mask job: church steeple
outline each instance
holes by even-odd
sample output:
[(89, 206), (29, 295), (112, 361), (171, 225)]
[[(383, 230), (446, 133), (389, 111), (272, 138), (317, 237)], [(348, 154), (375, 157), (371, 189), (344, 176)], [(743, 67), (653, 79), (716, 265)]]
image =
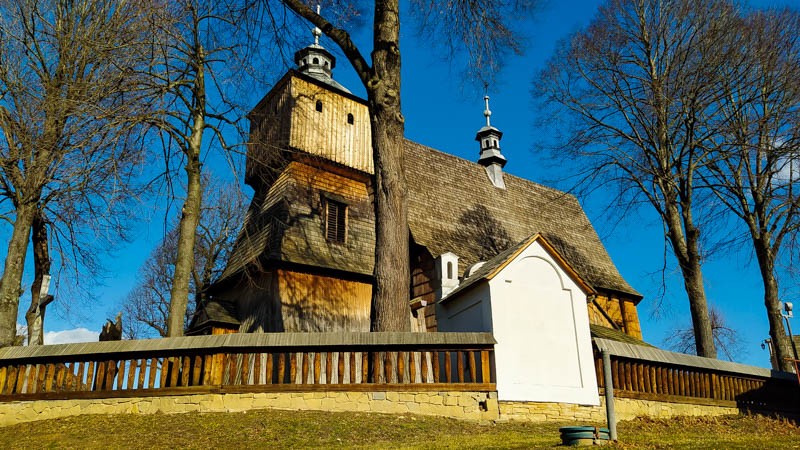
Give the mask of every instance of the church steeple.
[(491, 113), (489, 106), (489, 96), (484, 96), (485, 105), (485, 109), (483, 113), (486, 119), (486, 125), (477, 131), (476, 139), (480, 144), (480, 156), (477, 162), (484, 166), (493, 185), (499, 188), (505, 189), (505, 185), (503, 179), (502, 169), (505, 165), (507, 161), (501, 152), (499, 143), (503, 134), (500, 130), (492, 126), (490, 121)]
[[(351, 93), (345, 87), (332, 79), (332, 70), (335, 66), (336, 60), (334, 56), (318, 43), (322, 32), (318, 27), (314, 27), (312, 31), (314, 38), (314, 43), (296, 52), (294, 56), (294, 61), (300, 72), (346, 92)], [(319, 16), (321, 6), (317, 5), (317, 13)]]

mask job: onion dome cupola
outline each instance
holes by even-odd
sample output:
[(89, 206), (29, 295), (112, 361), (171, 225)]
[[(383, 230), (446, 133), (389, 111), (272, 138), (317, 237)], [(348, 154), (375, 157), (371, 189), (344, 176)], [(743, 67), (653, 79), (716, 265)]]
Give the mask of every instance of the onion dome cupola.
[(500, 130), (492, 126), (490, 122), (491, 112), (489, 108), (489, 96), (484, 96), (485, 106), (484, 115), (486, 119), (486, 125), (477, 131), (476, 139), (480, 144), (480, 156), (477, 162), (484, 166), (493, 185), (499, 188), (505, 189), (505, 185), (503, 179), (502, 169), (505, 165), (507, 161), (501, 152), (499, 144), (503, 134)]
[[(339, 83), (332, 79), (332, 70), (335, 66), (336, 60), (334, 56), (318, 43), (322, 32), (318, 27), (314, 27), (312, 31), (314, 38), (314, 43), (296, 52), (294, 56), (294, 61), (298, 68), (298, 71), (309, 76), (345, 92), (349, 93), (351, 92)], [(320, 9), (319, 4), (317, 7), (317, 14), (319, 15)]]

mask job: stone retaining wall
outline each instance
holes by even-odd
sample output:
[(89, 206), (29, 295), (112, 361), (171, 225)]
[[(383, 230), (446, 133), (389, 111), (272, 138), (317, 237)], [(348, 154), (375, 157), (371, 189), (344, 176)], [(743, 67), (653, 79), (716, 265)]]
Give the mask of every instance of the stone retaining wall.
[[(560, 403), (528, 402), (519, 402), (503, 401), (499, 403), (500, 420), (510, 420), (536, 422), (550, 421), (573, 422), (585, 422), (606, 423), (605, 398), (601, 397), (599, 406), (588, 406)], [(679, 416), (713, 416), (739, 414), (740, 410), (735, 407), (730, 407), (664, 402), (616, 397), (615, 402), (615, 412), (618, 420), (629, 420), (638, 417), (667, 418)]]
[[(18, 401), (0, 404), (0, 426), (32, 421), (86, 414), (139, 414), (201, 412), (228, 412), (264, 409), (313, 410), (347, 412), (367, 412), (429, 415), (479, 421), (508, 420), (534, 422), (554, 421), (561, 422), (606, 423), (604, 397), (599, 406), (588, 406), (560, 403), (498, 401), (496, 392), (390, 392), (300, 392), (201, 394), (155, 397), (139, 397), (108, 399), (55, 400)], [(618, 420), (628, 420), (641, 416), (664, 418), (679, 416), (712, 416), (738, 414), (739, 410), (734, 407), (713, 406), (616, 398), (615, 408)]]
[(498, 419), (497, 392), (391, 392), (314, 392), (198, 394), (175, 396), (102, 399), (20, 401), (0, 404), (0, 427), (25, 422), (86, 414), (141, 414), (199, 412), (230, 412), (262, 409), (315, 410), (348, 412), (407, 413), (438, 416), (469, 420), (489, 421)]

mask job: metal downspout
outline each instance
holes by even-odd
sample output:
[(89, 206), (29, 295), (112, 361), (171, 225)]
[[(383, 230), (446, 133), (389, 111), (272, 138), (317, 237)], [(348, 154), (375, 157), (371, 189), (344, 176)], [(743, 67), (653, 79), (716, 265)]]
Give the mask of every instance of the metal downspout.
[(612, 441), (617, 441), (616, 420), (614, 398), (612, 373), (611, 368), (610, 353), (606, 350), (601, 350), (602, 355), (604, 378), (604, 386), (606, 410), (609, 432), (609, 436)]

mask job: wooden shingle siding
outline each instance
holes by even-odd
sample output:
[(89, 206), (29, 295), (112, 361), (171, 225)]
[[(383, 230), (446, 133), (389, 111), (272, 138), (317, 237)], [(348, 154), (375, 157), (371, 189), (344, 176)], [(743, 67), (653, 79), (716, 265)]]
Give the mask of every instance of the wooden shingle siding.
[(640, 339), (642, 338), (641, 328), (636, 307), (632, 299), (627, 297), (614, 294), (600, 294), (588, 305), (589, 319), (591, 324), (618, 329), (630, 336)]
[[(309, 153), (366, 173), (373, 173), (373, 164), (371, 148), (371, 131), (368, 110), (366, 105), (343, 96), (299, 78), (291, 78), (291, 94), (294, 107), (291, 113), (291, 122), (289, 138), (289, 147)], [(322, 113), (316, 110), (316, 101), (322, 102), (323, 108)], [(348, 124), (348, 113), (353, 115), (353, 124)]]
[[(374, 215), (365, 182), (332, 173), (323, 167), (315, 167), (305, 163), (293, 162), (287, 167), (286, 172), (294, 182), (292, 189), (286, 192), (285, 196), (290, 209), (286, 228), (282, 237), (280, 259), (284, 261), (352, 272), (364, 275), (372, 275), (374, 244)], [(347, 206), (346, 235), (343, 242), (333, 242), (326, 238), (325, 211), (325, 196), (333, 196)]]
[(289, 148), (289, 135), (288, 131), (290, 127), (292, 106), (293, 102), (291, 98), (290, 79), (287, 77), (280, 81), (265, 99), (260, 102), (248, 116), (251, 124), (250, 133), (250, 142), (247, 149), (247, 153), (245, 173), (245, 181), (255, 189), (266, 183), (280, 172), (282, 155), (281, 151)]
[(279, 270), (278, 274), (279, 284), (279, 294), (283, 319), (283, 331), (292, 332), (353, 331), (369, 331), (370, 327), (369, 323), (371, 290), (371, 285), (363, 282), (352, 281), (326, 276)]

